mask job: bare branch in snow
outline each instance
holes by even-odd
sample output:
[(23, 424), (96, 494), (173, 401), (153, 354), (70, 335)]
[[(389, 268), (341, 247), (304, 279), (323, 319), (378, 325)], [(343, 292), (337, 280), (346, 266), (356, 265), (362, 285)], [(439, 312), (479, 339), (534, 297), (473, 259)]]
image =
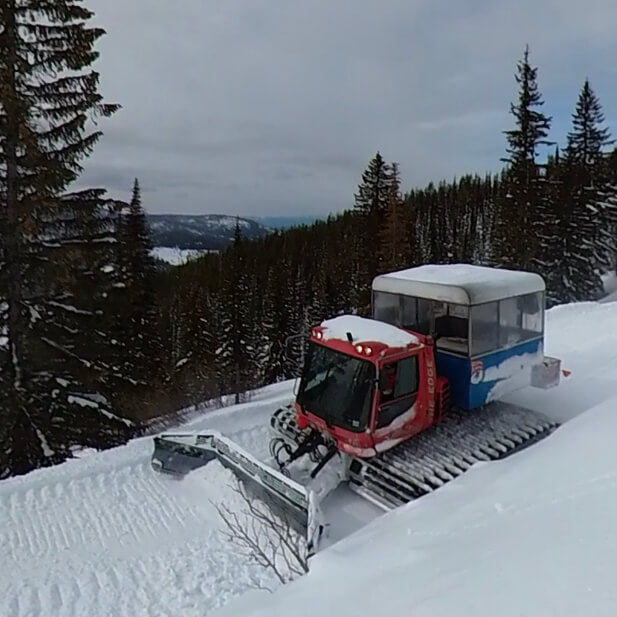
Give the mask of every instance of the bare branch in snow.
[(238, 481), (232, 489), (239, 496), (243, 507), (240, 513), (224, 504), (214, 504), (226, 528), (225, 537), (249, 559), (263, 568), (272, 572), (282, 585), (300, 576), (309, 572), (308, 561), (308, 554), (305, 541), (292, 527), (289, 521), (276, 516), (263, 502), (247, 494), (246, 489)]

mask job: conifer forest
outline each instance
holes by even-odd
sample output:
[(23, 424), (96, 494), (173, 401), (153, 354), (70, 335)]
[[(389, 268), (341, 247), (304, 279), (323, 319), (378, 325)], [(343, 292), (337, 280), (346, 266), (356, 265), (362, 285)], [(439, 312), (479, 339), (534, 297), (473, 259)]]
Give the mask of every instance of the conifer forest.
[(0, 18), (4, 28), (0, 41), (0, 321), (0, 479), (64, 461), (81, 448), (109, 448), (151, 431), (179, 410), (229, 394), (241, 402), (249, 390), (295, 376), (302, 361), (304, 337), (312, 324), (341, 313), (370, 314), (370, 281), (379, 273), (426, 263), (471, 263), (534, 271), (546, 278), (548, 305), (597, 299), (602, 293), (601, 274), (615, 268), (617, 235), (617, 152), (592, 84), (586, 79), (572, 105), (571, 126), (566, 135), (553, 135), (539, 77), (528, 48), (513, 63), (511, 125), (503, 127), (503, 157), (499, 174), (465, 175), (405, 191), (398, 165), (375, 143), (375, 155), (358, 174), (358, 186), (349, 186), (349, 209), (323, 220), (247, 241), (238, 228), (230, 247), (166, 271), (155, 266), (139, 181), (127, 187), (127, 201), (112, 200), (104, 187), (73, 190), (85, 162), (121, 105), (103, 100), (99, 90), (95, 45), (105, 32), (91, 25), (92, 13), (76, 0), (7, 0), (0, 4)]

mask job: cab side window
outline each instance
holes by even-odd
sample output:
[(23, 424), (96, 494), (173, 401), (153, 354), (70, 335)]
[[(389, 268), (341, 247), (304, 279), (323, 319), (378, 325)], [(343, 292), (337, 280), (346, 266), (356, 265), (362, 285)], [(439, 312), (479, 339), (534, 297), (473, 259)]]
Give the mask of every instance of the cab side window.
[(377, 422), (377, 428), (387, 426), (396, 418), (408, 410), (414, 403), (418, 388), (418, 356), (412, 356), (396, 362), (385, 364), (380, 373), (380, 404)]

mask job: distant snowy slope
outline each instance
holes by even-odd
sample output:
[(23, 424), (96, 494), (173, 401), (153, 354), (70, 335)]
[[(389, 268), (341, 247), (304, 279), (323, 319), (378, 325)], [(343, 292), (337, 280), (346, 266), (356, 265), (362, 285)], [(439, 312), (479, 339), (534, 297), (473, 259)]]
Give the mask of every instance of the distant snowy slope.
[(241, 232), (244, 238), (256, 238), (271, 233), (271, 229), (263, 224), (251, 219), (218, 214), (194, 215), (166, 214), (160, 215), (148, 214), (147, 219), (150, 230), (153, 245), (159, 247), (177, 247), (181, 249), (214, 250), (221, 250), (230, 244), (233, 239), (236, 223), (237, 221)]

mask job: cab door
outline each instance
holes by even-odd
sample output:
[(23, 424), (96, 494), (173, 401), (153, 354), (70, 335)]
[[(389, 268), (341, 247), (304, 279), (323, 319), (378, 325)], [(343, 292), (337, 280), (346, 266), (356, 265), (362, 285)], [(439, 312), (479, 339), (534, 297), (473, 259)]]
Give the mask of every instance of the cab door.
[(416, 416), (416, 404), (419, 387), (419, 356), (415, 355), (384, 363), (380, 367), (378, 389), (378, 404), (375, 425), (375, 437), (377, 441), (385, 439), (395, 439), (407, 435)]

